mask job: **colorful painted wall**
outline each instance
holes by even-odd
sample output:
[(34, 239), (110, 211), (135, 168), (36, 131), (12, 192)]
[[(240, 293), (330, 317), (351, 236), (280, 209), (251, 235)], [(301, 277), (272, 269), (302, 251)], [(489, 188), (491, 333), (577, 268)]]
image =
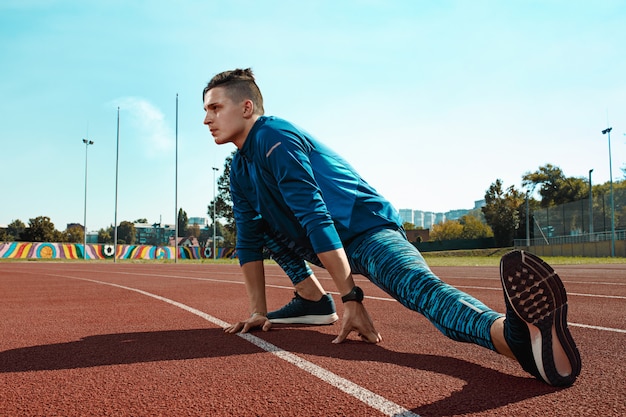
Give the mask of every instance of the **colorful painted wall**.
[[(1, 242), (0, 247), (0, 259), (83, 259), (83, 244), (70, 243), (24, 242)], [(117, 245), (117, 259), (174, 259), (174, 247), (165, 247), (142, 245)], [(108, 244), (86, 244), (86, 259), (113, 259), (114, 245)], [(178, 259), (212, 259), (212, 247), (178, 247)], [(217, 258), (235, 258), (236, 256), (234, 248), (217, 248)]]

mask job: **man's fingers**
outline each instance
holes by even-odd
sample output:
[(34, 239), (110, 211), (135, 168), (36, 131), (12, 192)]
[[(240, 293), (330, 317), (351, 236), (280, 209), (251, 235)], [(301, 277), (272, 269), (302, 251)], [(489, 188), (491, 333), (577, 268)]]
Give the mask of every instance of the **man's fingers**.
[(252, 323), (248, 321), (235, 323), (235, 324), (225, 327), (224, 332), (232, 334), (240, 332), (243, 333), (247, 333), (256, 327), (261, 327), (264, 332), (270, 330), (272, 324), (268, 319), (264, 319), (263, 323)]
[[(358, 335), (362, 341), (370, 343), (378, 343), (382, 341), (382, 337), (379, 333), (375, 332), (369, 332), (366, 334), (359, 332)], [(346, 339), (350, 332), (357, 331), (356, 329), (348, 330), (347, 331), (342, 329), (342, 332), (334, 339), (332, 343), (342, 343)]]
[(343, 342), (351, 331), (352, 330), (348, 329), (342, 328), (340, 334), (331, 342), (337, 344), (338, 344)]
[(265, 323), (263, 324), (262, 329), (264, 331), (269, 331), (272, 325), (272, 324), (269, 319), (266, 319)]
[(373, 332), (367, 335), (361, 334), (358, 335), (361, 337), (361, 340), (370, 343), (378, 343), (382, 341), (382, 337), (379, 333)]
[(242, 327), (242, 323), (240, 322), (237, 323), (229, 326), (225, 328), (224, 327), (224, 331), (231, 334), (239, 332), (239, 329), (240, 331)]

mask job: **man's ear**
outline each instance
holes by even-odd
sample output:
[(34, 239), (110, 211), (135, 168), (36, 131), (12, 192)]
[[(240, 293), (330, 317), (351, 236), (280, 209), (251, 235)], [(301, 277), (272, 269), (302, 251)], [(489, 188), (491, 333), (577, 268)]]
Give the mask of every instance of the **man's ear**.
[(243, 104), (243, 116), (247, 118), (251, 117), (254, 113), (254, 103), (250, 100), (245, 100)]

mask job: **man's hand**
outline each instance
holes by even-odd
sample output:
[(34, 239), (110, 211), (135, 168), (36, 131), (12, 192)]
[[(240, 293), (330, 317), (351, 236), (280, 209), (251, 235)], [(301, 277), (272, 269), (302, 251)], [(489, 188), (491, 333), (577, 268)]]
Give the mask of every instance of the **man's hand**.
[(342, 343), (352, 331), (356, 331), (363, 341), (371, 343), (377, 343), (382, 341), (382, 336), (377, 332), (369, 315), (362, 303), (354, 301), (349, 301), (344, 304), (344, 311), (342, 321), (342, 326), (340, 334), (334, 339), (332, 343)]
[(251, 316), (251, 317), (244, 321), (238, 322), (223, 329), (227, 333), (234, 334), (239, 332), (246, 333), (251, 330), (255, 328), (260, 327), (264, 331), (268, 331), (271, 327), (271, 323), (267, 317), (263, 315), (259, 314), (255, 314)]

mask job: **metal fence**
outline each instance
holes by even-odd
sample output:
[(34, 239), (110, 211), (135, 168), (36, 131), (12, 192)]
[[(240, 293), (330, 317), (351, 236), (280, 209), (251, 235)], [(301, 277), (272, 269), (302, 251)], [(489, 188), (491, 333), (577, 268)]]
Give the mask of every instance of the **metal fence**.
[[(583, 243), (607, 241), (611, 241), (612, 239), (610, 230), (609, 232), (602, 232), (596, 233), (565, 236), (550, 236), (552, 237), (542, 236), (541, 238), (521, 239), (515, 239), (514, 245), (517, 247), (528, 246), (558, 245), (562, 244)], [(626, 240), (626, 230), (615, 230), (615, 240)]]
[[(534, 246), (576, 243), (596, 242), (612, 240), (611, 205), (608, 192), (593, 198), (591, 206), (588, 198), (573, 202), (537, 210), (531, 210), (529, 214), (529, 235), (524, 239), (515, 239), (515, 246)], [(615, 199), (614, 209), (615, 215), (615, 240), (626, 240), (626, 207), (622, 205), (623, 198)]]

